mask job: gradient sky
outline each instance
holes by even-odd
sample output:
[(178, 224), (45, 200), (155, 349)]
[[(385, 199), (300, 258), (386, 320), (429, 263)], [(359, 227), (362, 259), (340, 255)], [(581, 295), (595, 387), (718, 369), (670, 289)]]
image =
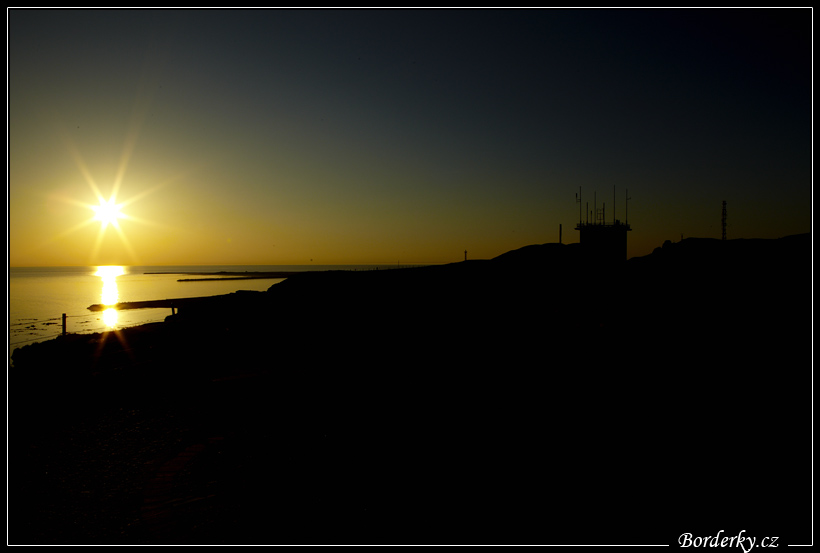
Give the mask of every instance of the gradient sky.
[[(33, 11), (10, 9), (8, 14), (9, 168), (9, 265), (14, 266), (65, 265), (444, 263), (469, 258), (490, 258), (524, 245), (557, 242), (561, 223), (564, 243), (578, 242), (579, 187), (584, 201), (606, 203), (607, 218), (625, 219), (624, 198), (629, 193), (629, 257), (648, 254), (665, 240), (691, 236), (720, 238), (721, 201), (728, 201), (728, 238), (773, 238), (810, 231), (812, 196), (812, 9), (750, 10), (697, 10), (133, 11)], [(90, 206), (113, 196), (126, 217), (103, 229)]]

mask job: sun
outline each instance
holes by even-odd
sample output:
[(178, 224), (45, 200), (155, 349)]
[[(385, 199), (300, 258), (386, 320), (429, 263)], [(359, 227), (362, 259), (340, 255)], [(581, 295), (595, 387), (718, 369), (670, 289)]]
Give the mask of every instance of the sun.
[(116, 204), (114, 198), (107, 200), (100, 198), (98, 206), (91, 206), (91, 208), (95, 213), (95, 219), (100, 221), (103, 229), (112, 223), (115, 227), (118, 227), (118, 219), (125, 215), (121, 212), (122, 204)]
[(97, 265), (101, 261), (98, 256), (110, 226), (114, 229), (119, 237), (123, 248), (134, 263), (138, 265), (139, 259), (125, 232), (131, 222), (164, 228), (168, 228), (166, 224), (148, 220), (122, 211), (133, 203), (169, 184), (173, 179), (157, 183), (149, 187), (141, 186), (142, 190), (135, 195), (131, 195), (124, 200), (117, 201), (137, 139), (147, 108), (147, 104), (143, 106), (139, 99), (129, 131), (128, 131), (116, 175), (110, 185), (110, 192), (106, 199), (86, 163), (75, 140), (70, 136), (67, 130), (63, 130), (63, 138), (69, 154), (73, 159), (79, 171), (96, 199), (96, 203), (87, 203), (79, 199), (53, 196), (57, 199), (93, 212), (93, 215), (58, 234), (51, 240), (59, 240), (85, 227), (99, 223), (99, 228), (90, 253), (88, 265)]
[(69, 203), (90, 210), (94, 214), (83, 221), (59, 234), (56, 238), (61, 238), (95, 223), (99, 223), (99, 229), (89, 259), (89, 264), (98, 264), (97, 256), (110, 226), (114, 229), (119, 237), (122, 245), (135, 264), (138, 264), (138, 257), (126, 235), (122, 222), (127, 221), (153, 226), (168, 228), (164, 225), (123, 212), (124, 208), (159, 189), (167, 183), (160, 183), (124, 201), (118, 202), (117, 197), (119, 182), (114, 183), (113, 190), (107, 200), (102, 194), (96, 184), (85, 170), (83, 173), (93, 193), (96, 197), (97, 203), (86, 203), (82, 201), (70, 198), (57, 198)]

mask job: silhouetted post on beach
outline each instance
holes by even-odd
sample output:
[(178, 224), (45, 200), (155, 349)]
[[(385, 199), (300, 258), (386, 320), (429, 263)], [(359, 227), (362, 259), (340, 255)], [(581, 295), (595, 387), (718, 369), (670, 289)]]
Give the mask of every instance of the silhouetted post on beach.
[(62, 335), (65, 336), (66, 334), (66, 315), (64, 312), (62, 315)]

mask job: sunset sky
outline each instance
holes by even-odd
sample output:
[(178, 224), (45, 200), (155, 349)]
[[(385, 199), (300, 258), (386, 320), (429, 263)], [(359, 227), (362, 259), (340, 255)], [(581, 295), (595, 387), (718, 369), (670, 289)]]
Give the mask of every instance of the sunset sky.
[[(579, 187), (592, 210), (594, 192), (608, 217), (625, 220), (624, 196), (629, 193), (629, 256), (645, 255), (664, 242), (692, 236), (720, 238), (721, 201), (728, 201), (728, 238), (773, 238), (810, 231), (812, 198), (812, 9), (750, 10), (545, 10), (65, 11), (9, 9), (8, 14), (8, 254), (10, 266), (75, 265), (444, 263), (469, 258), (490, 258), (524, 245), (557, 242), (561, 223), (564, 243), (578, 242)], [(120, 217), (106, 221), (91, 208), (111, 199), (120, 206)]]

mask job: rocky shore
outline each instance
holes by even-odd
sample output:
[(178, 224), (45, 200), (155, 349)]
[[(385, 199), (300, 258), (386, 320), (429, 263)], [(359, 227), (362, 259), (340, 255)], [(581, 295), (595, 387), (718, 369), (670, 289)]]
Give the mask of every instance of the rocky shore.
[(302, 273), (261, 292), (235, 294), (188, 306), (162, 323), (96, 335), (68, 336), (15, 350), (9, 372), (9, 544), (444, 544), (671, 543), (683, 532), (737, 528), (761, 535), (783, 535), (782, 544), (810, 542), (811, 376), (811, 237), (804, 235), (764, 241), (683, 240), (617, 267), (600, 267), (575, 246), (552, 244), (523, 248), (492, 260), (388, 271)]

